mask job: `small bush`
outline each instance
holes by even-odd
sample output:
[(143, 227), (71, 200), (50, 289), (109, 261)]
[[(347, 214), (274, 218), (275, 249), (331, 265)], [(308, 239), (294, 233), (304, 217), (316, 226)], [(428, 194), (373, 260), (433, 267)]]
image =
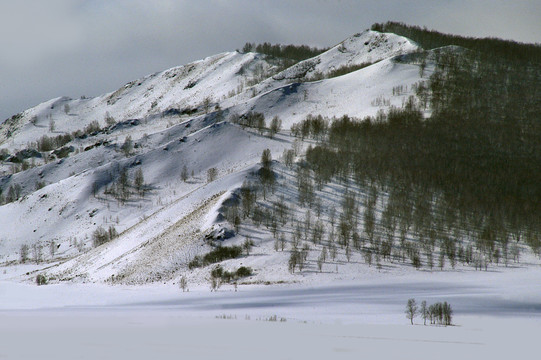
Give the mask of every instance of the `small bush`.
[(253, 271), (251, 268), (243, 266), (233, 272), (228, 271), (224, 270), (221, 265), (218, 265), (212, 269), (210, 274), (212, 278), (217, 280), (220, 282), (229, 283), (233, 280), (236, 280), (242, 277), (252, 276)]
[(39, 151), (50, 151), (54, 149), (54, 145), (53, 140), (49, 137), (45, 135), (44, 135), (38, 140), (37, 145)]
[(188, 282), (186, 277), (184, 276), (182, 276), (179, 281), (179, 286), (182, 290), (184, 292), (188, 290)]
[(202, 258), (199, 256), (195, 256), (188, 264), (189, 269), (193, 269), (195, 268), (202, 267), (203, 265)]
[(45, 275), (41, 274), (38, 274), (36, 277), (36, 284), (39, 285), (37, 286), (46, 285), (48, 281)]
[(253, 271), (251, 268), (243, 266), (241, 266), (236, 272), (236, 276), (240, 278), (241, 277), (245, 277), (253, 275)]
[(207, 170), (207, 182), (211, 182), (215, 180), (217, 180), (216, 179), (218, 175), (218, 170), (214, 167)]
[(84, 133), (88, 135), (90, 135), (98, 132), (102, 130), (101, 129), (99, 122), (96, 120), (94, 120), (86, 126), (84, 130)]

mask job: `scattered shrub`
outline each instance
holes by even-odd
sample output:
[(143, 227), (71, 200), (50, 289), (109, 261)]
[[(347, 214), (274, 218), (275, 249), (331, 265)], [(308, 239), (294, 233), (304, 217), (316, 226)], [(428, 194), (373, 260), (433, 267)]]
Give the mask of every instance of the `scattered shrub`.
[(211, 264), (220, 262), (225, 260), (232, 259), (239, 257), (242, 253), (243, 248), (240, 246), (232, 246), (228, 247), (225, 246), (216, 248), (210, 252), (202, 256), (195, 256), (188, 264), (189, 269), (206, 266)]
[(101, 128), (98, 121), (96, 120), (94, 120), (85, 127), (84, 132), (84, 133), (89, 135), (94, 134), (102, 130), (101, 129)]
[(45, 275), (41, 274), (38, 274), (36, 277), (36, 283), (38, 286), (45, 285), (48, 283), (48, 280)]
[(253, 275), (253, 271), (251, 268), (243, 266), (241, 266), (236, 272), (236, 276), (240, 278), (241, 277), (247, 277)]
[(211, 278), (215, 279), (219, 282), (229, 283), (233, 280), (237, 280), (239, 278), (250, 276), (253, 274), (253, 270), (251, 268), (243, 266), (233, 272), (228, 271), (223, 269), (222, 265), (218, 265), (212, 269), (210, 274)]
[(93, 232), (92, 237), (94, 247), (97, 247), (106, 243), (110, 241), (118, 236), (118, 234), (114, 226), (110, 226), (108, 230), (106, 230), (102, 227), (100, 226)]

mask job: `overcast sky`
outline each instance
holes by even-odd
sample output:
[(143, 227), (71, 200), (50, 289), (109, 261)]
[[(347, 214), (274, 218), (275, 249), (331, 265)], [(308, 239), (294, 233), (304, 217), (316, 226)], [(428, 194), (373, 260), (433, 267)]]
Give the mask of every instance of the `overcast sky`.
[(370, 27), (374, 22), (399, 21), (435, 29), (439, 31), (479, 37), (492, 36), (524, 42), (541, 42), (541, 0), (332, 0), (63, 0), (0, 0), (0, 121), (14, 114), (52, 98), (60, 96), (78, 97), (82, 95), (93, 96), (116, 89), (130, 81), (146, 75), (221, 52), (242, 48), (245, 42), (261, 42), (307, 44), (314, 46), (331, 46), (354, 34)]

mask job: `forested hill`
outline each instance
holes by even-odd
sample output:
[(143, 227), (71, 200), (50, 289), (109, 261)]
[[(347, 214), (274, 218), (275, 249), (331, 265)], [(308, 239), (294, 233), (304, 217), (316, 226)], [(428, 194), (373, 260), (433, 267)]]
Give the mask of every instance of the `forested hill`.
[(466, 37), (448, 34), (444, 34), (440, 32), (398, 22), (388, 22), (372, 24), (372, 30), (377, 31), (394, 33), (412, 39), (425, 49), (432, 49), (452, 45), (460, 46), (466, 48), (484, 53), (491, 56), (503, 58), (514, 61), (524, 61), (537, 63), (541, 63), (541, 44), (527, 44), (495, 38), (480, 38)]
[[(541, 47), (496, 39), (476, 39), (444, 34), (398, 23), (375, 24), (372, 28), (379, 31), (388, 31), (409, 37), (426, 49), (443, 48), (436, 52), (425, 51), (420, 57), (427, 59), (433, 56), (435, 68), (428, 81), (419, 83), (416, 89), (417, 98), (412, 97), (402, 109), (392, 109), (383, 116), (357, 121), (345, 118), (332, 124), (327, 140), (327, 145), (310, 150), (307, 156), (315, 171), (328, 178), (352, 170), (360, 183), (376, 184), (390, 194), (391, 213), (398, 213), (396, 223), (407, 222), (417, 212), (425, 213), (426, 233), (439, 233), (434, 238), (446, 238), (453, 232), (452, 239), (468, 233), (478, 244), (477, 249), (488, 249), (485, 256), (492, 257), (495, 250), (505, 252), (510, 236), (518, 242), (523, 238), (535, 248), (540, 248), (541, 178), (541, 63)], [(461, 45), (469, 50), (459, 52), (449, 45)], [(423, 118), (422, 110), (431, 109), (431, 116)], [(432, 210), (442, 218), (427, 216)]]

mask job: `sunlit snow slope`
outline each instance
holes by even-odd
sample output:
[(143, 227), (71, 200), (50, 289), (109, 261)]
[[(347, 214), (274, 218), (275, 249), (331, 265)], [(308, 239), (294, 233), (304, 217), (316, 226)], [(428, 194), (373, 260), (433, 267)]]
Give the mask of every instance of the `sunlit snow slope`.
[[(7, 155), (0, 164), (0, 187), (6, 197), (9, 188), (18, 187), (21, 197), (16, 201), (0, 206), (0, 263), (10, 266), (19, 262), (23, 245), (28, 245), (30, 259), (39, 252), (40, 264), (23, 266), (12, 275), (15, 280), (28, 272), (30, 278), (43, 269), (60, 280), (80, 279), (94, 281), (116, 280), (132, 283), (173, 279), (185, 270), (189, 259), (207, 249), (205, 234), (224, 225), (218, 213), (222, 201), (231, 197), (246, 179), (254, 178), (263, 149), (270, 149), (275, 160), (295, 143), (287, 130), (308, 115), (364, 117), (403, 103), (412, 93), (412, 86), (422, 78), (413, 54), (420, 50), (413, 42), (397, 35), (366, 31), (346, 40), (317, 57), (306, 60), (280, 72), (274, 60), (262, 54), (229, 52), (132, 81), (116, 91), (93, 98), (70, 99), (65, 97), (50, 100), (13, 117), (0, 125), (0, 149)], [(284, 253), (267, 256), (272, 250), (272, 240), (265, 234), (256, 232), (251, 235), (258, 240), (260, 257), (248, 257), (244, 262), (257, 270), (259, 281), (280, 281), (289, 276)], [(25, 158), (28, 170), (9, 160), (31, 147), (45, 135), (51, 137), (82, 131), (64, 146), (69, 156), (52, 156), (51, 151), (42, 151)], [(230, 122), (233, 115), (242, 115), (250, 111), (262, 112), (268, 121), (278, 115), (283, 121), (282, 131), (272, 138)], [(93, 248), (92, 235), (99, 227), (114, 227), (120, 235), (108, 244)], [(118, 183), (124, 171), (132, 185), (131, 196), (122, 203), (109, 194)], [(361, 64), (365, 67), (342, 76), (325, 78), (334, 69)], [(140, 194), (132, 189), (137, 171), (143, 171), (146, 193)], [(282, 180), (294, 183), (294, 174), (277, 164)], [(194, 271), (194, 281), (205, 281), (207, 270)], [(340, 201), (339, 191), (326, 205), (330, 208)], [(134, 147), (124, 152), (122, 147), (129, 136)], [(207, 179), (208, 169), (216, 169), (216, 179)], [(230, 243), (241, 243), (246, 236), (236, 235)], [(97, 121), (101, 131), (85, 131)], [(285, 188), (284, 197), (297, 196)], [(430, 73), (430, 63), (424, 73), (425, 79)], [(268, 78), (260, 80), (261, 74), (269, 74)], [(301, 148), (306, 145), (297, 143), (294, 147)]]

